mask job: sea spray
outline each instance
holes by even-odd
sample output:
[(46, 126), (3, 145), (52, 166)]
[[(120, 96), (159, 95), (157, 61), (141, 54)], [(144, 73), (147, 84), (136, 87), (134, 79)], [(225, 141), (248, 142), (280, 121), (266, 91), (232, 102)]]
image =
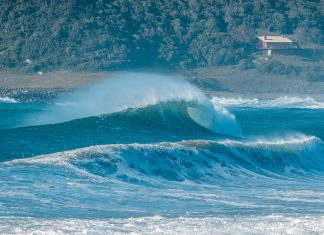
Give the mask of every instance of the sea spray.
[(212, 103), (226, 107), (241, 107), (262, 108), (289, 108), (312, 109), (324, 109), (324, 102), (322, 101), (316, 100), (310, 97), (303, 98), (299, 97), (293, 97), (284, 96), (273, 99), (269, 99), (245, 98), (245, 99), (240, 97), (236, 98), (214, 97), (212, 99)]
[[(167, 101), (142, 107), (131, 108), (117, 112), (50, 125), (38, 125), (19, 128), (4, 126), (0, 131), (0, 233), (84, 233), (88, 227), (101, 226), (99, 230), (114, 233), (131, 232), (144, 233), (148, 228), (163, 233), (174, 231), (174, 224), (180, 224), (179, 234), (193, 231), (214, 233), (218, 231), (250, 233), (306, 233), (322, 233), (323, 221), (317, 217), (324, 214), (324, 134), (323, 109), (268, 108), (232, 108), (245, 133), (245, 139), (237, 139), (220, 136), (202, 127), (213, 123), (213, 113), (228, 120), (221, 110), (213, 110), (222, 107), (212, 105), (202, 97), (201, 102), (193, 100)], [(44, 102), (27, 103), (17, 95), (18, 104), (0, 104), (0, 119), (3, 123), (23, 119), (37, 112), (59, 116), (53, 109), (63, 106), (63, 110), (74, 106), (72, 98), (76, 93), (58, 100), (48, 99)], [(36, 101), (37, 94), (32, 92), (25, 95), (29, 100)], [(205, 228), (197, 230), (201, 224), (213, 227), (209, 232)], [(87, 88), (79, 91), (80, 95), (87, 94)], [(192, 109), (199, 113), (193, 116)], [(118, 93), (116, 89), (107, 91)], [(193, 122), (194, 117), (200, 126)], [(92, 99), (87, 95), (83, 99)], [(95, 221), (88, 224), (83, 221)], [(66, 221), (61, 227), (60, 222)]]
[(0, 97), (0, 103), (18, 103), (18, 101), (13, 98), (7, 97), (8, 96), (4, 97)]
[[(124, 144), (98, 145), (24, 159), (16, 159), (2, 163), (8, 166), (26, 166), (54, 166), (66, 169), (71, 173), (96, 179), (116, 179), (127, 182), (131, 179), (136, 179), (133, 184), (146, 182), (161, 184), (161, 177), (168, 181), (203, 181), (210, 184), (219, 184), (220, 180), (256, 176), (275, 178), (293, 178), (304, 177), (323, 171), (324, 161), (322, 157), (324, 150), (324, 143), (316, 136), (288, 136), (280, 139), (232, 140), (228, 139), (220, 140), (196, 140), (176, 142), (168, 142), (149, 144)], [(122, 175), (128, 175), (125, 177), (118, 177)]]
[(191, 118), (200, 125), (214, 132), (221, 134), (239, 137), (241, 136), (240, 126), (235, 119), (235, 116), (231, 114), (226, 110), (218, 105), (212, 104), (208, 98), (197, 88), (178, 76), (171, 76), (142, 73), (121, 73), (109, 78), (101, 81), (89, 87), (80, 89), (68, 96), (61, 97), (56, 103), (61, 105), (51, 105), (47, 111), (35, 116), (29, 118), (24, 125), (32, 125), (51, 124), (69, 121), (82, 118), (118, 112), (132, 108), (141, 108), (162, 103), (178, 101), (195, 102), (194, 108), (188, 109), (188, 113)]

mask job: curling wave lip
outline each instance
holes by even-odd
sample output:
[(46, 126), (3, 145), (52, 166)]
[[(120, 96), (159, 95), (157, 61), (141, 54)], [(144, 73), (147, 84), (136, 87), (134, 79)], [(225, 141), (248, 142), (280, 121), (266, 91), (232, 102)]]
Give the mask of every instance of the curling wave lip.
[(132, 108), (141, 108), (167, 102), (179, 101), (194, 102), (198, 104), (195, 107), (188, 109), (189, 116), (196, 122), (202, 126), (216, 133), (237, 137), (241, 137), (242, 135), (239, 123), (236, 120), (234, 115), (218, 105), (212, 104), (208, 98), (196, 87), (190, 84), (180, 77), (141, 73), (122, 73), (111, 78), (102, 81), (97, 84), (91, 86), (77, 91), (69, 96), (60, 98), (56, 103), (70, 105), (51, 105), (45, 112), (32, 116), (24, 122), (23, 126), (34, 125), (52, 124), (69, 121), (82, 118), (118, 112)]

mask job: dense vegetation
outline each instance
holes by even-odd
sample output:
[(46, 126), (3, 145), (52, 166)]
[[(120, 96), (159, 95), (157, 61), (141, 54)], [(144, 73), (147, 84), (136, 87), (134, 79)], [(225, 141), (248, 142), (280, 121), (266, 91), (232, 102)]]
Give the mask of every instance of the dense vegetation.
[[(237, 64), (243, 59), (247, 59), (255, 49), (255, 37), (257, 33), (268, 32), (273, 32), (281, 34), (295, 34), (301, 42), (307, 41), (321, 45), (324, 45), (324, 0), (208, 0), (204, 1), (192, 0), (140, 0), (32, 0), (28, 1), (20, 0), (5, 0), (1, 3), (0, 20), (0, 68), (26, 68), (36, 70), (66, 69), (85, 70), (105, 70), (154, 66), (186, 67), (191, 66), (211, 66)], [(249, 67), (249, 63), (244, 60), (240, 65)]]

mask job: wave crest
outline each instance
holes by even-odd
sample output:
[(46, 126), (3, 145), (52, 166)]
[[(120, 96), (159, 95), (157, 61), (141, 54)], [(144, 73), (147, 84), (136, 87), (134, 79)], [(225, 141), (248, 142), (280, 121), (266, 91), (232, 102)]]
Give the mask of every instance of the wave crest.
[[(31, 117), (24, 125), (35, 125), (59, 123), (87, 117), (109, 114), (123, 111), (132, 108), (141, 108), (156, 105), (162, 103), (182, 101), (195, 103), (194, 109), (200, 111), (193, 113), (189, 111), (189, 116), (200, 125), (208, 129), (217, 133), (233, 136), (241, 136), (240, 125), (235, 121), (235, 116), (231, 114), (225, 109), (211, 103), (209, 99), (197, 88), (180, 78), (153, 74), (133, 73), (123, 73), (111, 78), (100, 82), (90, 87), (79, 90), (75, 92), (71, 95), (60, 99), (56, 103), (61, 105), (50, 106), (47, 111), (39, 115)], [(207, 118), (210, 121), (206, 122)]]
[(18, 103), (18, 101), (13, 98), (7, 97), (0, 97), (0, 103)]
[(227, 107), (242, 107), (265, 108), (292, 108), (315, 109), (324, 109), (324, 102), (321, 102), (309, 97), (304, 98), (294, 97), (283, 96), (275, 99), (259, 99), (255, 98), (251, 99), (236, 98), (214, 97), (212, 99), (213, 104), (221, 105)]
[(316, 137), (300, 137), (290, 139), (286, 141), (282, 140), (268, 141), (261, 140), (244, 142), (228, 140), (216, 141), (198, 140), (173, 143), (145, 144), (123, 144), (95, 146), (24, 159), (13, 160), (5, 163), (12, 165), (37, 165), (60, 166), (87, 177), (97, 177), (110, 178), (134, 183), (145, 182), (152, 182), (156, 178), (159, 183), (161, 178), (173, 181), (189, 181), (216, 183), (223, 179), (229, 179), (235, 177), (245, 177), (258, 176), (274, 178), (290, 177), (294, 178), (305, 177), (310, 174), (323, 171), (324, 161), (324, 143)]

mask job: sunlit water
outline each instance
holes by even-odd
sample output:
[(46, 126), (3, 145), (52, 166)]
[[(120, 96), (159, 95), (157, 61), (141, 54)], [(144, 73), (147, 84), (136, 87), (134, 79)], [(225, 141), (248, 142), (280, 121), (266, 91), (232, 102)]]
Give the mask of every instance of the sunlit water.
[[(194, 87), (171, 82), (168, 84), (176, 89), (183, 88), (181, 96), (173, 96), (165, 92), (152, 102), (136, 105), (135, 101), (125, 109), (113, 109), (111, 101), (100, 96), (94, 100), (88, 97), (95, 109), (88, 109), (83, 100), (75, 99), (80, 93), (64, 99), (33, 102), (2, 97), (0, 106), (0, 233), (91, 233), (182, 233), (187, 234), (206, 233), (281, 233), (295, 234), (324, 233), (324, 109), (318, 104), (314, 108), (314, 100), (306, 100), (301, 104), (282, 98), (284, 102), (266, 100), (242, 105), (214, 97), (211, 102)], [(151, 96), (161, 91), (161, 85), (150, 84)], [(204, 99), (208, 100), (209, 105), (228, 105), (228, 111), (218, 106), (214, 106), (212, 115)], [(198, 118), (191, 115), (187, 108), (199, 108)], [(117, 105), (127, 105), (127, 99)], [(232, 129), (226, 134), (224, 127)], [(201, 110), (201, 98), (205, 103)], [(192, 92), (190, 97), (187, 93), (188, 89)], [(212, 120), (206, 124), (205, 119)], [(242, 131), (238, 133), (239, 125)], [(103, 88), (100, 94), (105, 93)]]

